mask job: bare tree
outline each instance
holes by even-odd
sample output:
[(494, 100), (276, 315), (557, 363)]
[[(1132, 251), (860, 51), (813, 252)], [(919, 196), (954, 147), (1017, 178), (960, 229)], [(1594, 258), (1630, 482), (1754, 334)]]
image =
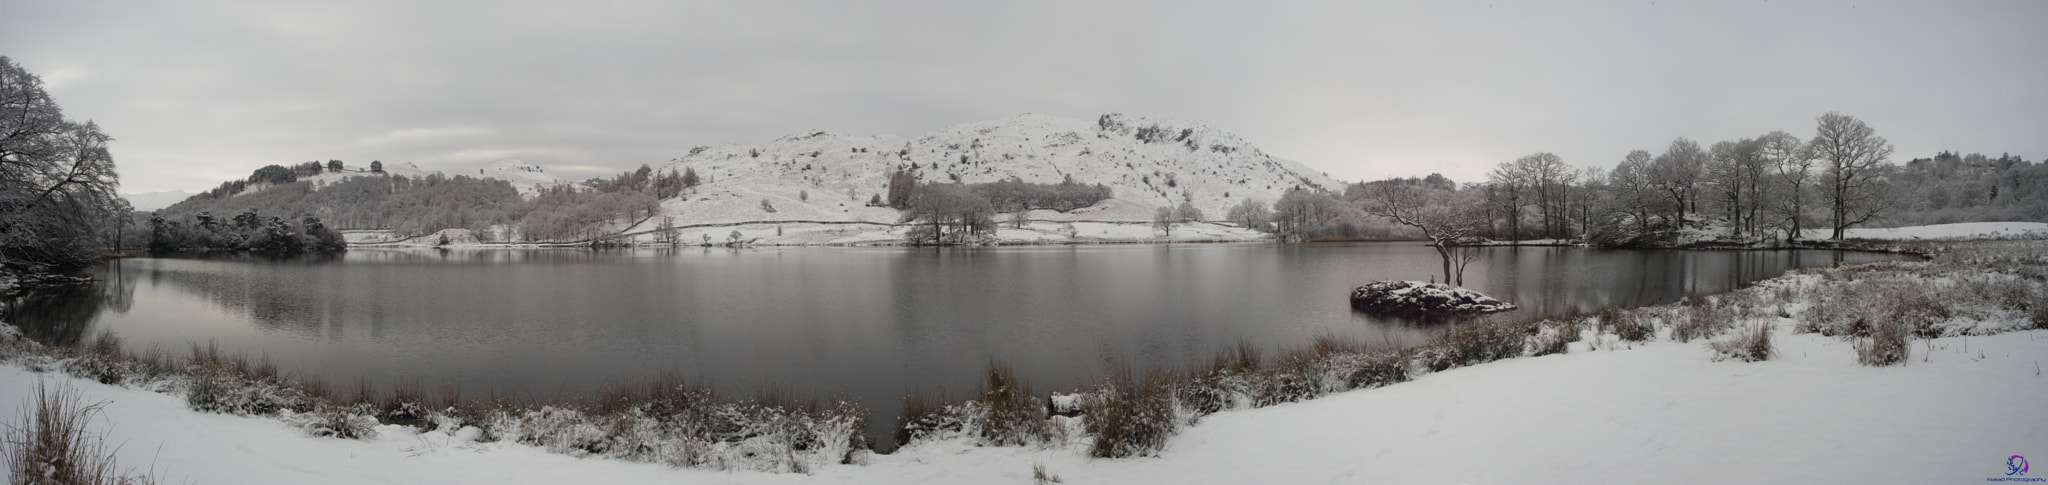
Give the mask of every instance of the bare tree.
[(1531, 186), (1529, 174), (1524, 164), (1513, 162), (1503, 162), (1487, 175), (1493, 190), (1489, 192), (1491, 205), (1501, 211), (1508, 228), (1506, 239), (1518, 243), (1521, 238), (1520, 224), (1522, 209), (1526, 204), (1525, 195)]
[(1761, 202), (1758, 192), (1761, 181), (1761, 166), (1758, 141), (1748, 138), (1733, 141), (1722, 141), (1714, 143), (1709, 150), (1710, 158), (1706, 173), (1716, 196), (1713, 200), (1726, 215), (1727, 224), (1732, 236), (1738, 239), (1744, 237), (1746, 229), (1754, 237), (1754, 222), (1755, 206)]
[(1333, 198), (1299, 187), (1287, 190), (1273, 206), (1276, 230), (1291, 240), (1304, 239), (1321, 230), (1340, 214)]
[(1532, 193), (1542, 222), (1541, 237), (1550, 238), (1560, 237), (1567, 229), (1565, 222), (1569, 214), (1564, 209), (1568, 202), (1566, 190), (1573, 171), (1556, 155), (1545, 151), (1518, 158), (1513, 164), (1527, 190)]
[(1696, 210), (1701, 174), (1708, 156), (1698, 143), (1686, 138), (1678, 138), (1670, 144), (1665, 152), (1654, 159), (1651, 172), (1653, 182), (1673, 203), (1673, 217), (1670, 221), (1674, 230), (1683, 229), (1686, 212)]
[(1831, 111), (1819, 117), (1816, 136), (1808, 143), (1812, 156), (1824, 164), (1825, 194), (1830, 208), (1832, 231), (1831, 239), (1842, 240), (1846, 228), (1877, 218), (1891, 208), (1891, 200), (1884, 191), (1888, 188), (1889, 159), (1894, 147), (1860, 119)]
[(41, 79), (5, 57), (0, 55), (0, 262), (22, 262), (68, 268), (94, 264), (118, 207), (118, 177), (107, 145), (112, 139), (93, 122), (77, 123), (65, 120), (60, 108), (42, 87)]
[(1780, 131), (1774, 131), (1758, 138), (1760, 157), (1771, 172), (1772, 200), (1769, 205), (1786, 232), (1788, 241), (1796, 241), (1803, 231), (1804, 203), (1808, 196), (1807, 184), (1811, 180), (1814, 161), (1803, 142), (1796, 136)]
[(657, 229), (655, 238), (658, 245), (665, 246), (675, 246), (679, 244), (680, 238), (673, 217), (666, 215), (662, 217)]
[(1632, 216), (1637, 224), (1637, 234), (1646, 234), (1650, 230), (1649, 221), (1658, 200), (1652, 170), (1653, 156), (1645, 150), (1631, 150), (1610, 175), (1610, 184), (1619, 192), (1623, 204), (1631, 209)]
[(1179, 222), (1173, 207), (1165, 206), (1160, 206), (1155, 212), (1152, 223), (1154, 228), (1163, 232), (1165, 238), (1171, 238), (1171, 233), (1174, 225)]
[(1579, 236), (1587, 239), (1592, 232), (1592, 225), (1597, 213), (1603, 215), (1607, 214), (1612, 195), (1609, 189), (1607, 172), (1598, 167), (1583, 167), (1574, 175), (1572, 189), (1576, 195), (1570, 199), (1575, 206), (1580, 225)]
[(1183, 203), (1173, 209), (1173, 217), (1177, 222), (1184, 223), (1198, 222), (1205, 219), (1203, 212), (1199, 209), (1192, 205), (1191, 201), (1183, 201)]
[(1487, 223), (1473, 200), (1460, 200), (1454, 192), (1394, 183), (1381, 183), (1374, 186), (1365, 207), (1367, 213), (1391, 219), (1397, 223), (1419, 229), (1442, 258), (1445, 281), (1461, 286), (1464, 266), (1478, 256), (1471, 250), (1462, 248), (1465, 240), (1476, 235)]
[(1272, 216), (1271, 212), (1264, 203), (1253, 200), (1246, 200), (1228, 210), (1227, 219), (1249, 229), (1263, 230)]

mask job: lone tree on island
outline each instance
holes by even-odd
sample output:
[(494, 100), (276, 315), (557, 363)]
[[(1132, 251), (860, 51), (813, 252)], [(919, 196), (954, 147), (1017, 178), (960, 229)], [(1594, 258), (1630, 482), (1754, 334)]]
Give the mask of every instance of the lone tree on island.
[(1462, 244), (1464, 239), (1472, 237), (1486, 226), (1486, 220), (1478, 204), (1459, 200), (1456, 192), (1386, 181), (1374, 184), (1364, 208), (1367, 213), (1387, 218), (1397, 223), (1419, 229), (1442, 258), (1444, 281), (1461, 286), (1464, 268), (1480, 256), (1479, 248)]

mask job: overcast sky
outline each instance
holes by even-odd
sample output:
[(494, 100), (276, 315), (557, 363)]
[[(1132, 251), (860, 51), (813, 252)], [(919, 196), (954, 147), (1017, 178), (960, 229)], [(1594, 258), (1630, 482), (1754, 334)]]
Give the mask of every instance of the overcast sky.
[(1658, 151), (1679, 135), (1708, 143), (1782, 130), (1810, 137), (1815, 116), (1832, 109), (1860, 117), (1897, 145), (1899, 161), (1944, 150), (2048, 157), (2048, 1), (1808, 2), (1423, 2), (731, 2), (385, 2), (0, 0), (0, 53), (40, 75), (71, 118), (96, 120), (113, 135), (125, 191), (202, 190), (266, 164), (322, 160), (412, 162), (429, 169), (456, 169), (510, 157), (535, 162), (565, 177), (584, 178), (673, 159), (696, 145), (763, 142), (805, 130), (913, 136), (952, 124), (1031, 113), (1088, 119), (1109, 112), (1201, 120), (1346, 181), (1437, 172), (1461, 181), (1475, 180), (1497, 163), (1542, 150), (1575, 164), (1610, 167), (1632, 148)]

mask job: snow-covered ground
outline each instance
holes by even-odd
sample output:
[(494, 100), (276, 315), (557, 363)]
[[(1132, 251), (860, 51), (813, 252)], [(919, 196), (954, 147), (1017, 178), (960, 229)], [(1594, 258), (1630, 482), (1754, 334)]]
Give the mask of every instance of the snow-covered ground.
[[(1986, 237), (2043, 236), (2048, 236), (2048, 223), (2030, 222), (1973, 222), (1890, 228), (1852, 228), (1845, 231), (1845, 238), (1893, 240), (1977, 238)], [(1831, 237), (1831, 230), (1809, 230), (1804, 232), (1810, 240)]]
[(310, 438), (276, 420), (189, 412), (179, 397), (0, 366), (0, 416), (14, 416), (37, 379), (73, 386), (90, 400), (108, 403), (100, 421), (124, 465), (154, 466), (169, 481), (213, 484), (258, 483), (1024, 483), (1037, 462), (1069, 483), (1944, 483), (2004, 477), (2007, 456), (2048, 457), (2048, 429), (2038, 417), (2048, 386), (2038, 367), (2048, 356), (2048, 330), (1916, 342), (1912, 361), (1902, 368), (1857, 366), (1851, 345), (1833, 338), (1779, 330), (1777, 359), (1757, 363), (1713, 362), (1703, 344), (1660, 341), (1614, 351), (1590, 351), (1582, 341), (1564, 355), (1509, 360), (1430, 374), (1411, 382), (1281, 406), (1216, 414), (1175, 437), (1158, 458), (1089, 459), (1081, 449), (985, 448), (950, 442), (923, 444), (889, 455), (874, 455), (866, 466), (830, 465), (810, 475), (707, 471), (557, 455), (526, 445), (474, 442), (436, 432), (416, 434), (408, 427), (382, 426), (378, 438), (362, 441)]

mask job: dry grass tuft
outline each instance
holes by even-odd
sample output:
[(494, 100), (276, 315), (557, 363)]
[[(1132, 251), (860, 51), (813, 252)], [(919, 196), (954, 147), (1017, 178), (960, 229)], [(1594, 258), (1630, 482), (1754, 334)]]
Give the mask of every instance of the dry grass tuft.
[(13, 484), (57, 485), (156, 484), (156, 477), (134, 474), (134, 469), (120, 470), (114, 456), (115, 449), (106, 447), (104, 435), (90, 434), (87, 429), (91, 420), (100, 413), (104, 403), (86, 404), (66, 386), (53, 389), (38, 381), (19, 418), (8, 425), (0, 445), (4, 447), (4, 456), (9, 468), (9, 482)]
[(1771, 338), (1772, 326), (1768, 324), (1758, 324), (1741, 331), (1730, 337), (1711, 342), (1710, 346), (1716, 353), (1715, 361), (1730, 359), (1751, 362), (1767, 360), (1775, 354)]
[(1157, 369), (1141, 374), (1131, 365), (1122, 365), (1090, 395), (1086, 432), (1093, 440), (1089, 455), (1100, 458), (1114, 458), (1151, 455), (1162, 449), (1178, 427), (1174, 406), (1172, 389), (1175, 376), (1169, 372)]

